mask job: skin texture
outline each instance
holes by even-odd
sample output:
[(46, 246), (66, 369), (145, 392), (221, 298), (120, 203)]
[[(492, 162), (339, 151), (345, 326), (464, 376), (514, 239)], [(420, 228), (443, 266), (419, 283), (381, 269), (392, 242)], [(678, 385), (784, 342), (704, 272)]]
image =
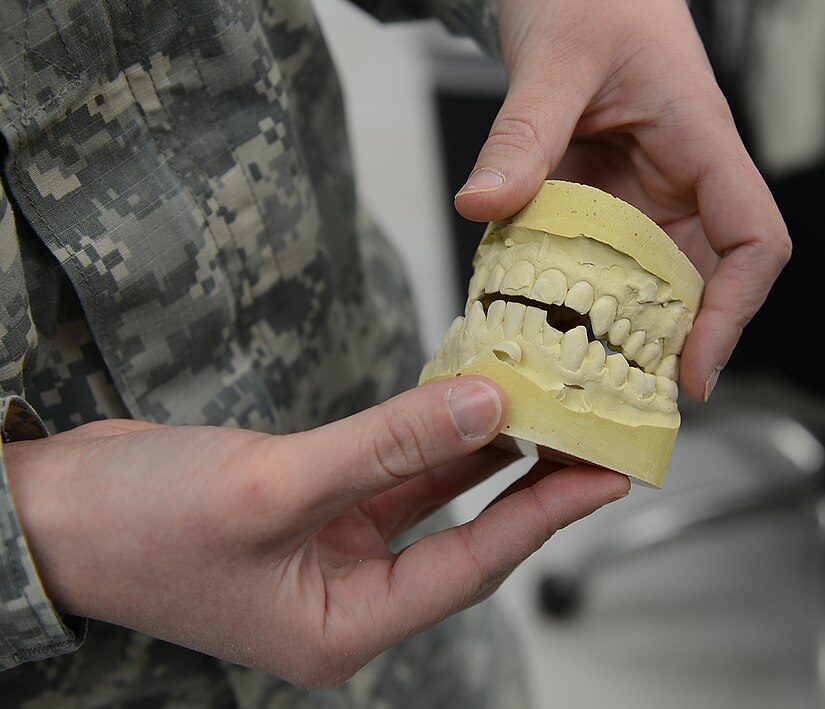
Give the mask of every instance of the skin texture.
[[(627, 0), (619, 3), (608, 0), (506, 0), (501, 7), (502, 50), (509, 78), (509, 91), (465, 187), (456, 196), (456, 209), (469, 220), (488, 221), (507, 218), (526, 205), (546, 176), (591, 184), (626, 200), (653, 218), (692, 260), (707, 282), (703, 304), (681, 356), (680, 386), (692, 399), (707, 399), (744, 328), (761, 305), (791, 253), (791, 242), (772, 196), (741, 142), (726, 102), (719, 89), (684, 0)], [(496, 186), (495, 175), (504, 179)]]
[(471, 522), (422, 539), (396, 554), (387, 545), (402, 531), (512, 460), (504, 451), (485, 447), (500, 426), (505, 411), (500, 391), (480, 378), (469, 377), (417, 388), (363, 413), (308, 432), (279, 437), (232, 429), (169, 427), (130, 421), (97, 422), (45, 439), (4, 445), (11, 485), (30, 548), (52, 600), (64, 612), (113, 622), (314, 688), (335, 687), (384, 649), (489, 596), (522, 560), (535, 551), (558, 529), (627, 494), (630, 482), (622, 475), (585, 465), (558, 470), (544, 462)]

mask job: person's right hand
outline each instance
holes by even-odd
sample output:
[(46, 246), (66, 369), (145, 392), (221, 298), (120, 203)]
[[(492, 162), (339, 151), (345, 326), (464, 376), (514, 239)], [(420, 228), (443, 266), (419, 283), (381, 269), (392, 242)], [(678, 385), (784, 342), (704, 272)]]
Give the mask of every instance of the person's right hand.
[(419, 540), (397, 554), (387, 546), (393, 538), (511, 460), (509, 454), (487, 446), (501, 425), (505, 406), (500, 391), (485, 379), (468, 376), (419, 387), (357, 415), (311, 431), (279, 437), (235, 429), (163, 426), (129, 421), (96, 422), (46, 439), (6, 444), (4, 453), (15, 503), (46, 590), (61, 612), (112, 622), (316, 689), (337, 685), (386, 648), (487, 597), (523, 559), (539, 548), (556, 530), (627, 494), (629, 481), (622, 475), (582, 464), (558, 470), (543, 462), (472, 521)]

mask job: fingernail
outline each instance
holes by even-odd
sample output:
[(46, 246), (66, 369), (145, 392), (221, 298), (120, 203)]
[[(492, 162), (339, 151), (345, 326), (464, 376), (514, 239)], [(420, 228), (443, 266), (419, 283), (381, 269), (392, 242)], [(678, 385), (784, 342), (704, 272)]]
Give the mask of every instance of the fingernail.
[(489, 168), (481, 168), (472, 174), (464, 185), (455, 196), (458, 197), (464, 195), (496, 191), (505, 185), (505, 176), (499, 172)]
[(447, 404), (457, 429), (462, 438), (467, 440), (486, 437), (496, 429), (502, 416), (502, 403), (498, 392), (486, 383), (478, 381), (473, 381), (460, 384), (447, 392)]
[(720, 374), (722, 370), (722, 367), (717, 367), (712, 373), (705, 383), (704, 394), (704, 401), (707, 402), (711, 395), (717, 383)]

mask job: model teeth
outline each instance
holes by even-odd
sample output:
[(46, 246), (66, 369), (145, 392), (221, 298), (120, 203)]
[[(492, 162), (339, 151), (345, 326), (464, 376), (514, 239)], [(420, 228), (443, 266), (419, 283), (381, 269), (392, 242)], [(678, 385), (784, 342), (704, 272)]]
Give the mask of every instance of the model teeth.
[(645, 343), (646, 335), (644, 331), (639, 330), (630, 334), (623, 344), (622, 347), (623, 353), (630, 359), (635, 359), (640, 350)]
[(495, 300), (490, 305), (487, 314), (487, 327), (492, 330), (502, 325), (505, 314), (506, 303), (501, 300)]
[[(588, 316), (592, 335), (605, 340), (624, 359), (634, 363), (646, 373), (676, 380), (678, 372), (678, 356), (665, 354), (666, 336), (653, 336), (645, 329), (634, 329), (631, 317), (617, 317), (622, 311), (617, 298), (611, 295), (598, 295), (595, 287), (585, 280), (578, 280), (568, 288), (568, 278), (559, 269), (546, 269), (532, 282), (536, 272), (533, 263), (519, 258), (506, 269), (499, 262), (490, 268), (486, 277), (486, 292), (497, 283), (501, 290), (486, 293), (489, 310), (486, 316), (489, 329), (501, 326), (504, 338), (511, 341), (518, 335), (529, 341), (541, 341), (546, 347), (561, 343), (563, 332), (556, 331), (552, 317), (564, 319), (563, 315), (556, 316), (552, 308), (562, 306), (571, 310), (566, 326), (558, 323), (558, 328), (563, 331), (575, 325), (576, 334), (569, 338), (564, 334), (563, 367), (572, 371), (580, 369), (585, 357), (587, 330), (576, 323), (577, 316)], [(474, 301), (468, 312), (468, 328), (478, 328), (484, 313), (481, 304)], [(617, 369), (614, 364), (615, 378), (627, 378), (624, 368)], [(632, 306), (624, 305), (626, 315), (638, 317)], [(645, 284), (640, 290), (647, 298), (654, 291)], [(646, 392), (650, 389), (649, 381), (642, 389)]]
[(518, 262), (507, 271), (501, 280), (500, 287), (500, 292), (509, 295), (529, 296), (535, 281), (535, 270), (532, 264), (525, 260)]
[(467, 318), (467, 330), (471, 331), (476, 330), (485, 324), (486, 318), (483, 307), (480, 301), (475, 301), (470, 308)]
[[(457, 318), (449, 330), (429, 371), (454, 371), (456, 363), (471, 362), (483, 349), (491, 350), (499, 359), (526, 367), (525, 372), (555, 371), (568, 387), (588, 391), (610, 386), (616, 404), (654, 411), (673, 411), (678, 391), (679, 352), (691, 325), (691, 315), (684, 303), (670, 298), (670, 285), (613, 253), (601, 257), (590, 241), (578, 257), (567, 238), (544, 235), (541, 241), (523, 240), (515, 231), (516, 237), (493, 243), (482, 253), (470, 283), (466, 317)], [(581, 403), (583, 394), (568, 399)]]
[[(475, 301), (469, 306), (466, 316), (456, 318), (428, 371), (436, 372), (442, 369), (455, 369), (455, 365), (465, 366), (487, 347), (499, 359), (513, 365), (529, 361), (532, 368), (552, 367), (554, 362), (569, 377), (568, 384), (576, 388), (584, 388), (587, 382), (594, 381), (613, 387), (624, 401), (635, 401), (636, 405), (661, 409), (674, 405), (678, 391), (676, 383), (666, 375), (678, 369), (678, 358), (674, 356), (661, 357), (662, 340), (644, 344), (639, 353), (639, 358), (649, 365), (648, 358), (656, 364), (656, 375), (631, 365), (623, 353), (608, 354), (603, 342), (589, 339), (587, 326), (577, 325), (564, 333), (547, 321), (548, 312), (539, 307), (500, 298), (490, 301), (486, 314), (482, 301)], [(625, 344), (633, 348), (635, 340), (643, 340), (644, 330), (638, 330), (629, 336)]]
[(647, 371), (655, 368), (661, 358), (663, 350), (663, 343), (661, 339), (645, 344), (638, 353), (635, 358), (637, 364)]
[(618, 308), (618, 301), (612, 296), (606, 295), (598, 298), (593, 304), (590, 310), (590, 315), (591, 325), (594, 335), (600, 337), (606, 334), (613, 323), (615, 319)]
[(627, 381), (633, 391), (641, 398), (648, 398), (653, 395), (655, 388), (655, 377), (640, 370), (635, 368), (630, 368), (627, 375)]
[(540, 274), (530, 294), (531, 299), (539, 301), (548, 305), (561, 305), (564, 301), (567, 295), (567, 279), (563, 272), (556, 269), (550, 269)]
[(563, 333), (553, 327), (548, 323), (545, 322), (542, 333), (542, 343), (544, 347), (552, 347), (560, 344), (563, 336)]
[(546, 324), (546, 312), (536, 307), (528, 306), (525, 313), (524, 319), (523, 336), (530, 341), (534, 341), (540, 338)]
[(606, 359), (606, 351), (600, 342), (596, 341), (594, 342), (590, 342), (588, 346), (585, 359), (587, 368), (591, 371), (598, 372), (605, 367)]
[(615, 321), (608, 331), (608, 336), (610, 344), (617, 346), (623, 345), (629, 336), (631, 328), (631, 322), (627, 319), (621, 319), (616, 321)]
[(560, 365), (568, 370), (575, 371), (582, 367), (588, 347), (588, 340), (586, 328), (581, 325), (565, 333), (561, 340), (561, 347), (559, 359)]
[(584, 281), (579, 281), (571, 287), (564, 301), (565, 305), (580, 314), (585, 314), (590, 311), (594, 301), (594, 291), (592, 286), (588, 283)]
[(485, 288), (485, 292), (492, 293), (500, 292), (501, 283), (506, 273), (504, 267), (500, 264), (495, 264), (489, 273)]
[(503, 322), (503, 329), (505, 338), (509, 340), (513, 339), (522, 332), (526, 311), (526, 307), (523, 303), (507, 302)]
[(611, 382), (614, 387), (620, 387), (625, 383), (630, 367), (626, 359), (621, 354), (614, 354), (606, 357), (605, 365), (609, 374)]
[(654, 371), (655, 375), (667, 378), (676, 381), (678, 377), (679, 363), (679, 359), (678, 355), (669, 355), (662, 358), (660, 362)]
[(670, 400), (676, 401), (678, 396), (678, 386), (676, 382), (666, 377), (655, 375), (655, 383), (656, 393)]

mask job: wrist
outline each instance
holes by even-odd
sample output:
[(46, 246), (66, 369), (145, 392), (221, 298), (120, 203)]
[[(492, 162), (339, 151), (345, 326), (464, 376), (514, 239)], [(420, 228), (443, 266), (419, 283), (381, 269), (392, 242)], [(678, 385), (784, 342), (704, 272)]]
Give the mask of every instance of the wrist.
[(65, 490), (66, 468), (49, 453), (50, 438), (2, 444), (3, 461), (13, 505), (43, 588), (55, 608), (64, 613), (77, 614), (72, 577), (73, 555), (69, 550), (78, 529), (71, 522), (72, 490)]

